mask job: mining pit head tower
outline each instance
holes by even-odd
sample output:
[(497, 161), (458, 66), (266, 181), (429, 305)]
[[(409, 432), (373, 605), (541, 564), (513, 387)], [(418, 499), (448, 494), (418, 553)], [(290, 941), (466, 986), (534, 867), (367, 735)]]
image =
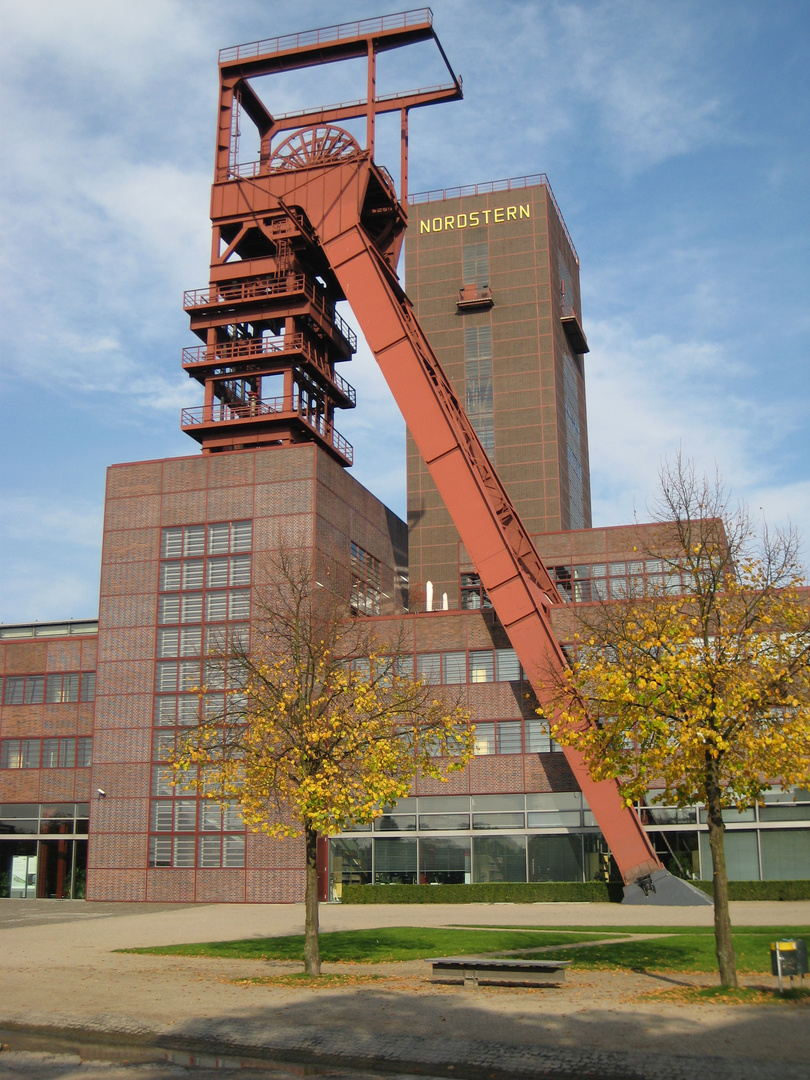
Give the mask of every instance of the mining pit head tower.
[[(462, 87), (436, 37), (429, 8), (226, 48), (219, 55), (220, 88), (215, 171), (211, 207), (213, 231), (209, 286), (185, 294), (185, 306), (201, 345), (183, 352), (183, 367), (204, 386), (204, 405), (183, 411), (182, 426), (207, 453), (314, 442), (345, 466), (352, 464), (352, 448), (335, 427), (335, 411), (355, 406), (355, 391), (334, 369), (356, 351), (356, 337), (335, 310), (338, 301), (348, 300), (495, 610), (547, 717), (555, 714), (553, 686), (567, 662), (551, 625), (550, 610), (562, 600), (419, 323), (395, 273), (407, 224), (408, 116), (410, 109), (462, 98)], [(625, 880), (628, 900), (646, 897), (665, 903), (690, 903), (661, 865), (635, 812), (624, 804), (615, 781), (593, 782), (580, 751), (566, 746), (565, 755)], [(361, 58), (367, 61), (367, 92), (364, 100), (274, 116), (260, 99), (250, 80), (312, 66)], [(427, 41), (435, 43), (450, 78), (447, 84), (385, 95), (376, 93), (377, 57), (383, 52)], [(376, 117), (386, 113), (400, 113), (400, 193), (387, 170), (374, 161)], [(238, 157), (244, 119), (251, 121), (259, 134), (260, 158), (245, 165)], [(341, 124), (365, 119), (365, 147)]]
[[(183, 350), (183, 367), (204, 386), (204, 405), (183, 410), (182, 426), (207, 452), (314, 440), (344, 465), (352, 465), (352, 447), (335, 426), (335, 411), (355, 407), (355, 389), (336, 370), (336, 364), (350, 360), (357, 346), (355, 334), (335, 309), (346, 296), (321, 244), (323, 238), (357, 221), (394, 281), (407, 221), (408, 110), (462, 97), (461, 82), (450, 69), (434, 31), (430, 9), (419, 10), (223, 49), (219, 55), (220, 95), (212, 210), (213, 229), (209, 286), (185, 292), (184, 303), (193, 331), (204, 344)], [(367, 97), (363, 100), (274, 117), (251, 86), (251, 79), (315, 65), (360, 58), (367, 60)], [(428, 40), (435, 42), (450, 75), (446, 85), (381, 96), (375, 92), (378, 54)], [(401, 134), (400, 195), (388, 170), (374, 162), (376, 117), (386, 113), (399, 113)], [(244, 164), (238, 158), (244, 119), (254, 124), (260, 139), (260, 159)], [(341, 124), (356, 119), (365, 119), (365, 148)]]

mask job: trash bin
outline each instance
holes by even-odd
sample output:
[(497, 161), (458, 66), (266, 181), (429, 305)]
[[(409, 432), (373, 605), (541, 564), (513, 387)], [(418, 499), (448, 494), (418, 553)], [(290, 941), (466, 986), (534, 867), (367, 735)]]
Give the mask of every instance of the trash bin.
[(802, 976), (808, 973), (808, 965), (807, 944), (804, 939), (784, 939), (770, 944), (772, 974), (778, 977), (780, 992), (782, 988), (782, 976)]

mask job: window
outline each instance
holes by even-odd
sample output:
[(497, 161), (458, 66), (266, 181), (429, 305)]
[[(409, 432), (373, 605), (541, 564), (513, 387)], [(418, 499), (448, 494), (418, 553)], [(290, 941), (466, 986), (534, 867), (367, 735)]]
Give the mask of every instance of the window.
[(381, 565), (379, 560), (352, 541), (350, 547), (350, 561), (352, 576), (351, 606), (353, 613), (363, 615), (380, 615), (381, 587)]
[(461, 574), (461, 608), (467, 610), (492, 609), (492, 604), (483, 587), (480, 577), (477, 573), (472, 572)]
[(172, 864), (172, 842), (170, 837), (151, 837), (149, 847), (149, 867), (170, 867)]
[(497, 726), (497, 750), (499, 754), (518, 754), (522, 753), (522, 721), (510, 721), (508, 722), (500, 722)]
[(494, 671), (493, 654), (492, 650), (470, 651), (469, 657), (470, 679), (470, 683), (490, 682), (494, 681)]
[(416, 670), (417, 678), (422, 679), (427, 683), (438, 684), (441, 680), (441, 655), (438, 653), (431, 653), (417, 655), (416, 660)]
[(585, 527), (585, 494), (583, 478), (581, 439), (579, 418), (580, 396), (580, 377), (574, 360), (566, 347), (564, 359), (564, 400), (568, 485), (569, 519), (571, 529), (581, 529)]
[(457, 684), (466, 683), (467, 679), (467, 673), (466, 652), (447, 652), (442, 654), (443, 682), (447, 684)]
[(4, 702), (5, 705), (12, 705), (23, 704), (24, 700), (24, 677), (9, 676), (5, 679)]
[(44, 675), (34, 676), (29, 675), (25, 680), (24, 703), (29, 704), (39, 704), (43, 702), (44, 698), (44, 688), (45, 680)]
[(484, 449), (488, 451), (494, 450), (494, 434), (491, 326), (469, 326), (465, 328), (465, 369), (466, 391), (466, 411)]
[(514, 649), (511, 648), (495, 649), (495, 678), (497, 682), (512, 681), (519, 681), (521, 677), (521, 671), (519, 662)]
[(475, 756), (481, 756), (492, 755), (496, 753), (495, 734), (495, 723), (478, 723), (475, 725), (474, 738), (475, 739), (474, 752)]
[[(64, 674), (48, 674), (46, 681), (46, 688), (45, 699), (47, 703), (63, 703), (78, 702), (80, 695), (80, 689), (81, 677), (79, 673), (68, 673)], [(95, 690), (95, 683), (93, 679), (92, 690), (94, 696)]]
[(165, 766), (153, 765), (152, 780), (152, 794), (156, 796), (171, 796), (174, 792), (174, 778), (172, 770)]
[(463, 266), (463, 285), (487, 286), (490, 282), (488, 254), (488, 242), (465, 243), (462, 250)]
[(174, 852), (173, 865), (176, 867), (194, 867), (195, 843), (194, 837), (175, 836), (174, 841)]
[(544, 720), (526, 720), (526, 753), (544, 753), (557, 752), (561, 750), (559, 746), (551, 737), (549, 723)]
[(197, 804), (195, 799), (183, 799), (175, 802), (174, 809), (174, 828), (176, 832), (192, 832), (196, 830), (197, 810)]
[(81, 674), (80, 689), (80, 700), (83, 702), (91, 702), (95, 700), (96, 677), (95, 672), (86, 672)]
[(90, 766), (92, 762), (92, 739), (88, 737), (82, 737), (77, 739), (77, 745), (76, 766), (82, 768)]
[(173, 803), (170, 801), (153, 802), (151, 809), (151, 830), (155, 832), (171, 832), (173, 820)]

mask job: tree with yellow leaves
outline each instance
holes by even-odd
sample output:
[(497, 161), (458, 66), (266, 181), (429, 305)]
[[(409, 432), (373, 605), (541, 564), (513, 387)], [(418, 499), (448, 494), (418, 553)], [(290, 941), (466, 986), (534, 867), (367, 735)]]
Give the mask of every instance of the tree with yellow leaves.
[[(209, 657), (208, 668), (219, 670), (215, 680), (227, 686), (225, 714), (209, 718), (193, 729), (172, 760), (178, 783), (207, 798), (238, 803), (247, 828), (275, 837), (305, 837), (305, 972), (319, 976), (317, 836), (328, 835), (377, 818), (385, 808), (408, 794), (417, 771), (438, 778), (464, 766), (472, 754), (473, 736), (467, 711), (456, 701), (444, 701), (438, 689), (401, 672), (396, 641), (382, 642), (370, 630), (369, 621), (351, 615), (349, 603), (324, 572), (328, 587), (316, 581), (310, 558), (281, 555), (269, 566), (271, 586), (255, 597), (250, 642), (228, 640), (219, 656)], [(208, 687), (201, 687), (202, 715)]]
[(656, 517), (673, 541), (653, 553), (683, 584), (676, 594), (633, 595), (577, 610), (580, 626), (570, 670), (559, 689), (561, 710), (553, 732), (558, 741), (582, 748), (594, 779), (616, 778), (629, 804), (646, 796), (651, 787), (660, 786), (658, 801), (670, 805), (705, 804), (713, 869), (716, 954), (722, 986), (737, 986), (736, 962), (731, 935), (724, 843), (723, 808), (753, 806), (772, 783), (807, 786), (810, 775), (810, 598), (804, 585), (795, 533), (757, 533), (744, 506), (731, 511), (728, 493), (720, 481), (699, 480), (692, 466), (678, 460), (663, 470)]

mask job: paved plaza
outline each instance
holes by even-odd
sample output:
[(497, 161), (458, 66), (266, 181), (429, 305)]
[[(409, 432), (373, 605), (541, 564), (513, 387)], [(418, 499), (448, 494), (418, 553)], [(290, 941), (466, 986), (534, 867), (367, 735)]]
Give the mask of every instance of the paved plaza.
[[(301, 932), (302, 905), (148, 905), (6, 900), (0, 906), (3, 993), (0, 997), (0, 1039), (17, 1052), (0, 1054), (0, 1076), (41, 1080), (151, 1078), (222, 1076), (242, 1065), (239, 1076), (274, 1076), (279, 1080), (315, 1069), (338, 1080), (360, 1075), (451, 1076), (499, 1080), (508, 1077), (605, 1077), (674, 1080), (708, 1074), (721, 1080), (805, 1080), (810, 1073), (810, 1014), (803, 1004), (698, 1006), (660, 999), (660, 991), (699, 977), (570, 969), (563, 987), (536, 989), (434, 985), (425, 961), (380, 965), (373, 970), (380, 978), (318, 988), (250, 982), (267, 974), (296, 970), (293, 964), (122, 954), (121, 948)], [(322, 930), (412, 925), (606, 926), (711, 925), (711, 908), (643, 909), (594, 904), (322, 906)], [(810, 926), (810, 903), (733, 903), (735, 925)], [(361, 965), (326, 965), (323, 969), (368, 975)], [(55, 1049), (62, 1057), (42, 1057)]]

